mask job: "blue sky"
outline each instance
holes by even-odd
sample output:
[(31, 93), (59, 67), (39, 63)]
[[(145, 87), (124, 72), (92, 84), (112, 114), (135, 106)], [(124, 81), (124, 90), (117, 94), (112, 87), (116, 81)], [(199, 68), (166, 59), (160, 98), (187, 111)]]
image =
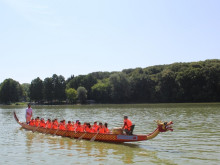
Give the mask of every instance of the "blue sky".
[(56, 0), (0, 0), (0, 54), (1, 58), (0, 73), (0, 82), (2, 82), (7, 78), (11, 78), (22, 83), (31, 83), (32, 80), (39, 77), (43, 80), (47, 77), (51, 77), (54, 74), (63, 75), (66, 79), (72, 75), (80, 75), (98, 71), (120, 71), (124, 69), (140, 67), (144, 68), (152, 65), (169, 64), (176, 62), (185, 62), (200, 61), (208, 59), (220, 59), (220, 0), (135, 0)]

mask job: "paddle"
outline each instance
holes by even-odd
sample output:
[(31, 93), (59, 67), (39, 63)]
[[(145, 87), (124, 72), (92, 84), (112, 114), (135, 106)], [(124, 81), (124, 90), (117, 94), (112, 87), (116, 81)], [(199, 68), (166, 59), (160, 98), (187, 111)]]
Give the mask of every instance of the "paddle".
[(38, 129), (40, 125), (33, 131), (32, 130), (33, 133)]
[(82, 139), (86, 134), (88, 132), (86, 132), (76, 140), (78, 140), (78, 141)]
[(56, 131), (53, 135), (53, 136), (58, 132), (59, 128), (58, 127)]
[(92, 137), (90, 141), (93, 142), (96, 138), (97, 134), (98, 136), (99, 130), (96, 135), (93, 137)]

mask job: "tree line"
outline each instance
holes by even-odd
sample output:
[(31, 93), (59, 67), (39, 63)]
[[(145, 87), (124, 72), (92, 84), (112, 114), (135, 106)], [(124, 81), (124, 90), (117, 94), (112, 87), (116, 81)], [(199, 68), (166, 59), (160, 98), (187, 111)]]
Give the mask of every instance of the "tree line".
[(66, 80), (63, 76), (54, 74), (52, 77), (48, 77), (42, 80), (38, 77), (36, 79), (32, 80), (30, 84), (22, 84), (12, 79), (5, 79), (0, 85), (0, 103), (8, 103), (20, 101), (34, 101), (40, 103), (52, 104), (57, 103), (75, 103), (78, 101), (81, 103), (85, 103), (89, 100), (93, 100), (97, 103), (149, 103), (172, 102), (220, 102), (220, 60), (215, 59), (213, 60), (185, 63), (175, 63), (168, 65), (160, 65), (143, 68), (125, 69), (120, 72), (96, 72), (85, 75), (74, 76), (74, 74)]

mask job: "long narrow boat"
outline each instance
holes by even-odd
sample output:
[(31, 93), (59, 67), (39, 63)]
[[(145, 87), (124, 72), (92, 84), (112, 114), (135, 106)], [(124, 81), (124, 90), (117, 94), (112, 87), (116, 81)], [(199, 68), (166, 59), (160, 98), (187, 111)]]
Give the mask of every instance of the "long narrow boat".
[(23, 129), (29, 130), (33, 132), (38, 132), (46, 134), (56, 135), (59, 136), (72, 138), (79, 139), (83, 139), (97, 141), (115, 143), (133, 142), (149, 140), (155, 137), (161, 132), (171, 131), (173, 130), (172, 127), (173, 122), (172, 121), (168, 122), (155, 121), (157, 122), (157, 127), (155, 131), (147, 135), (129, 135), (118, 133), (114, 133), (106, 134), (96, 133), (80, 132), (70, 131), (55, 129), (50, 129), (41, 127), (31, 126), (27, 124), (25, 123), (27, 122), (20, 122), (15, 112), (14, 113), (14, 117), (18, 124), (20, 124)]

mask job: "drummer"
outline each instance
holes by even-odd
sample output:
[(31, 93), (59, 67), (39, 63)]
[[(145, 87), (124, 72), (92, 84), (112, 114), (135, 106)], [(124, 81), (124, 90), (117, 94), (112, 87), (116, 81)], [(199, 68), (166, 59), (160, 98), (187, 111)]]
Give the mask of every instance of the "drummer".
[(131, 132), (131, 128), (132, 124), (131, 120), (128, 119), (128, 116), (124, 116), (124, 124), (122, 128), (125, 132), (127, 134), (129, 134)]

